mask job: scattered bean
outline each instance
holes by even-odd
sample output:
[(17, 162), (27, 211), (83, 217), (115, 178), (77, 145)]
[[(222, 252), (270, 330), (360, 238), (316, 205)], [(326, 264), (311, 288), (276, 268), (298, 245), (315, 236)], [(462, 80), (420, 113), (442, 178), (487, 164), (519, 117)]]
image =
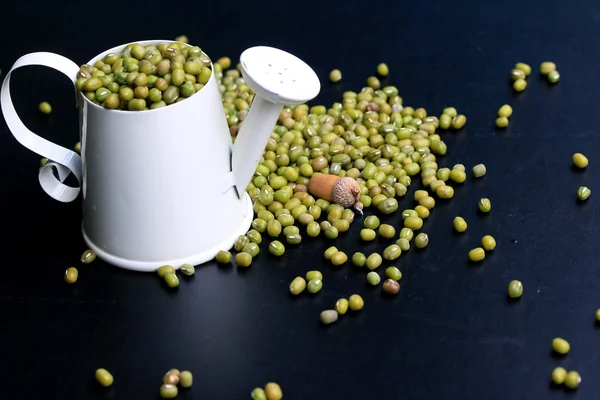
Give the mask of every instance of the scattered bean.
[(558, 366), (560, 367), (557, 367), (552, 371), (551, 378), (554, 383), (559, 385), (564, 383), (565, 379), (567, 375), (567, 372), (565, 368)]
[(400, 270), (396, 267), (393, 266), (386, 268), (385, 273), (387, 278), (397, 281), (398, 281), (402, 278), (402, 274)]
[(542, 62), (540, 65), (540, 73), (543, 75), (547, 75), (551, 72), (556, 70), (556, 66), (554, 62), (546, 61), (547, 62)]
[(173, 266), (169, 265), (163, 265), (157, 269), (157, 273), (159, 277), (164, 278), (164, 276), (168, 273), (175, 273), (175, 270)]
[(578, 168), (585, 168), (587, 167), (589, 162), (587, 157), (580, 153), (574, 153), (572, 157), (572, 161), (574, 165)]
[(64, 275), (64, 279), (66, 283), (72, 284), (76, 282), (78, 278), (78, 270), (74, 267), (69, 267), (71, 268), (67, 268)]
[(178, 389), (176, 385), (168, 384), (162, 384), (160, 388), (160, 397), (162, 398), (169, 399), (173, 399), (177, 397), (178, 393)]
[(525, 63), (519, 62), (520, 63), (516, 63), (515, 68), (520, 70), (523, 71), (526, 76), (529, 76), (531, 72), (531, 66)]
[(225, 264), (230, 262), (232, 258), (232, 254), (228, 251), (224, 251), (222, 250), (218, 252), (216, 256), (216, 261), (219, 263)]
[(308, 281), (315, 279), (319, 279), (322, 280), (323, 278), (323, 276), (321, 272), (317, 270), (311, 270), (313, 271), (308, 271), (305, 276), (307, 282)]
[(52, 108), (50, 104), (49, 103), (44, 101), (39, 104), (39, 111), (44, 114), (49, 114), (52, 112)]
[(508, 126), (509, 125), (509, 121), (507, 117), (498, 117), (496, 120), (496, 126), (500, 128), (504, 128)]
[(489, 199), (485, 198), (481, 198), (478, 203), (478, 207), (479, 209), (482, 213), (486, 213), (490, 212), (491, 208), (491, 203)]
[(429, 241), (428, 235), (425, 233), (420, 233), (416, 236), (415, 241), (415, 246), (418, 248), (424, 248), (428, 245)]
[(575, 389), (579, 387), (581, 381), (581, 377), (579, 373), (576, 371), (570, 371), (566, 374), (565, 378), (564, 383), (567, 388), (571, 389)]
[(487, 171), (486, 166), (483, 164), (479, 164), (475, 166), (472, 168), (473, 176), (477, 178), (481, 177), (485, 175)]
[(330, 72), (329, 78), (331, 82), (335, 83), (339, 82), (342, 78), (342, 74), (340, 70), (339, 69), (335, 69)]
[(454, 218), (453, 222), (453, 226), (456, 232), (457, 232), (461, 233), (466, 231), (467, 229), (467, 223), (464, 219), (464, 218), (458, 216)]
[(95, 260), (96, 258), (96, 253), (92, 250), (85, 250), (81, 256), (81, 262), (85, 264), (89, 264)]
[(323, 284), (321, 279), (313, 279), (308, 282), (307, 289), (307, 291), (312, 294), (314, 294), (318, 292), (322, 289)]
[(551, 83), (557, 83), (560, 79), (560, 73), (557, 71), (551, 71), (547, 76), (547, 80)]
[(195, 274), (195, 267), (191, 264), (183, 264), (182, 266), (181, 264), (180, 270), (183, 274), (187, 276), (191, 276)]
[(514, 280), (509, 283), (508, 290), (508, 294), (510, 298), (516, 299), (521, 297), (523, 293), (523, 286), (521, 282), (517, 280)]
[(321, 321), (325, 324), (330, 324), (336, 322), (338, 319), (338, 314), (336, 310), (326, 310), (322, 312), (321, 311), (320, 317)]
[(336, 253), (331, 256), (331, 260), (330, 260), (332, 264), (338, 266), (342, 265), (347, 262), (348, 258), (348, 257), (345, 253), (341, 251), (337, 251)]
[(389, 70), (388, 66), (384, 63), (380, 63), (377, 67), (377, 74), (383, 77), (384, 77), (388, 76), (389, 72)]
[(180, 372), (180, 386), (184, 388), (188, 388), (192, 386), (193, 382), (193, 376), (191, 372), (185, 370)]
[(97, 382), (101, 385), (105, 387), (108, 387), (112, 385), (114, 381), (114, 379), (111, 373), (105, 369), (104, 368), (100, 368), (95, 371), (95, 378)]
[(349, 302), (346, 298), (341, 298), (336, 302), (335, 307), (335, 311), (340, 315), (344, 315), (347, 311), (349, 306)]
[(570, 345), (567, 341), (562, 338), (557, 337), (552, 340), (552, 349), (557, 353), (561, 355), (564, 355), (568, 353), (570, 349)]
[(348, 302), (349, 300), (349, 308), (353, 311), (357, 311), (361, 310), (364, 306), (364, 301), (361, 296), (357, 294), (354, 294), (349, 297)]
[(235, 255), (235, 262), (238, 267), (244, 267), (242, 268), (249, 267), (252, 263), (252, 255), (246, 252), (240, 252)]
[(487, 251), (491, 251), (495, 249), (496, 245), (496, 242), (494, 238), (490, 235), (486, 235), (481, 239), (482, 248)]
[(289, 287), (290, 294), (297, 295), (304, 291), (306, 287), (306, 281), (303, 277), (297, 276), (291, 283)]
[(381, 279), (380, 275), (376, 272), (374, 271), (370, 271), (366, 276), (367, 282), (371, 285), (375, 286), (379, 284), (381, 280)]
[(171, 370), (166, 373), (163, 377), (163, 384), (178, 385), (180, 381), (180, 373)]
[(498, 111), (498, 117), (504, 117), (509, 118), (512, 114), (513, 111), (511, 106), (507, 104), (504, 104)]
[(513, 88), (516, 92), (520, 92), (524, 91), (527, 86), (527, 84), (526, 80), (522, 79), (517, 79), (513, 84)]
[(483, 260), (485, 257), (485, 252), (483, 248), (479, 247), (478, 247), (471, 250), (468, 255), (470, 260), (474, 262), (478, 262)]
[(384, 238), (389, 239), (394, 237), (396, 232), (395, 228), (391, 225), (387, 224), (381, 224), (379, 227), (379, 235)]
[(277, 240), (273, 240), (269, 245), (269, 252), (274, 255), (277, 256), (281, 256), (285, 253), (285, 248), (283, 244), (279, 241)]
[(400, 288), (400, 284), (395, 280), (391, 279), (386, 279), (383, 284), (382, 286), (382, 290), (387, 293), (392, 294), (396, 294), (398, 293)]
[(256, 389), (255, 387), (251, 393), (251, 399), (254, 400), (267, 400), (266, 394), (263, 388), (261, 388), (257, 387)]
[(381, 255), (377, 253), (373, 253), (367, 257), (366, 261), (366, 265), (369, 270), (374, 270), (378, 268), (381, 264), (383, 260)]
[(165, 274), (163, 279), (164, 279), (167, 286), (171, 288), (175, 288), (179, 286), (179, 280), (175, 273), (171, 272), (169, 272)]
[(366, 257), (363, 253), (359, 252), (355, 252), (352, 257), (352, 262), (355, 266), (360, 267), (364, 266), (366, 262)]

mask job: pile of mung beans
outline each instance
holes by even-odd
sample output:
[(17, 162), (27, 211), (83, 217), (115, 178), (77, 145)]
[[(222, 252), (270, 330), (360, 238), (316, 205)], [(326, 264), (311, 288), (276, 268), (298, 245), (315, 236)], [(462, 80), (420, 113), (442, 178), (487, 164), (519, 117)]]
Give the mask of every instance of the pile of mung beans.
[[(210, 58), (197, 46), (191, 46), (183, 42), (174, 42), (143, 46), (138, 43), (127, 44), (121, 52), (107, 54), (93, 65), (83, 64), (77, 74), (76, 87), (89, 100), (108, 109), (139, 111), (164, 107), (186, 99), (202, 89), (211, 77), (212, 71)], [(40, 107), (41, 112), (50, 112), (48, 106)]]

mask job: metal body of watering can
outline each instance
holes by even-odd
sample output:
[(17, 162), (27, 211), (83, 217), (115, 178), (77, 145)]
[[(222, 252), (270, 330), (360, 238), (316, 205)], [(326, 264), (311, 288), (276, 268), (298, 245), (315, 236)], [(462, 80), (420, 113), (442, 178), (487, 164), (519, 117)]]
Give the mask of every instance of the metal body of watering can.
[[(237, 237), (248, 230), (253, 218), (252, 203), (245, 189), (254, 172), (283, 105), (304, 102), (316, 96), (320, 88), (318, 79), (310, 67), (288, 53), (268, 47), (257, 47), (246, 50), (241, 56), (242, 74), (256, 94), (234, 144), (231, 139), (214, 74), (201, 90), (184, 101), (153, 110), (135, 111), (109, 110), (91, 102), (81, 94), (77, 93), (80, 122), (81, 155), (43, 139), (27, 129), (16, 114), (9, 92), (11, 71), (29, 65), (44, 65), (61, 71), (74, 82), (80, 66), (61, 56), (45, 52), (28, 54), (17, 60), (3, 82), (1, 95), (2, 109), (6, 122), (16, 139), (25, 146), (50, 160), (39, 172), (40, 184), (51, 197), (64, 202), (72, 201), (81, 193), (83, 197), (83, 218), (82, 229), (85, 242), (102, 259), (118, 267), (141, 271), (154, 271), (161, 265), (169, 264), (177, 268), (184, 263), (197, 265), (212, 259), (219, 250), (229, 249)], [(69, 187), (62, 182), (73, 172), (81, 187)], [(107, 54), (122, 51), (123, 45), (106, 51), (90, 61), (91, 66)], [(166, 41), (142, 41), (140, 45), (157, 44)], [(51, 169), (56, 167), (58, 180)]]

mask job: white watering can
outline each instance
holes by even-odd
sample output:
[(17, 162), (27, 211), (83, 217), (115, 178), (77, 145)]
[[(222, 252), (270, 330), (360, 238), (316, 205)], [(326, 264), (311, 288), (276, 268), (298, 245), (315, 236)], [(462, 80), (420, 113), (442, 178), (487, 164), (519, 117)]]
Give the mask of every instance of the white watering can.
[[(167, 264), (177, 268), (186, 263), (198, 265), (212, 259), (218, 251), (230, 249), (237, 237), (246, 233), (253, 219), (252, 202), (245, 190), (252, 177), (283, 106), (303, 103), (316, 97), (320, 90), (320, 82), (314, 71), (304, 62), (291, 54), (271, 47), (258, 46), (247, 49), (240, 56), (243, 77), (255, 95), (234, 144), (232, 141), (214, 73), (202, 89), (185, 100), (165, 107), (142, 111), (109, 110), (90, 101), (79, 91), (75, 102), (79, 110), (81, 154), (55, 144), (31, 132), (18, 117), (10, 95), (10, 76), (15, 69), (30, 65), (42, 65), (61, 71), (75, 84), (79, 66), (63, 56), (46, 52), (30, 53), (19, 58), (5, 77), (1, 91), (1, 108), (7, 124), (15, 138), (24, 146), (50, 160), (39, 170), (39, 182), (48, 195), (59, 201), (68, 202), (75, 200), (81, 190), (83, 197), (83, 216), (82, 231), (85, 242), (103, 260), (118, 267), (140, 271), (155, 271), (159, 266)], [(90, 66), (108, 54), (122, 52), (125, 44), (106, 51), (89, 61)], [(71, 172), (77, 179), (81, 187), (71, 187), (62, 183)], [(136, 42), (144, 46), (173, 41), (159, 40)], [(51, 167), (56, 169), (59, 179), (55, 177)]]

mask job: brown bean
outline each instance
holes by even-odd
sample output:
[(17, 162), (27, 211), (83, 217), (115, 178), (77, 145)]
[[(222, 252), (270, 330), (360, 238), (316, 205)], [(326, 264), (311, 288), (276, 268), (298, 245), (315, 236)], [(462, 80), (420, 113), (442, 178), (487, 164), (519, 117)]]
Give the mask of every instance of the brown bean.
[(400, 285), (397, 281), (390, 279), (386, 279), (383, 284), (382, 286), (382, 290), (387, 293), (392, 294), (396, 294), (398, 293), (400, 289)]

